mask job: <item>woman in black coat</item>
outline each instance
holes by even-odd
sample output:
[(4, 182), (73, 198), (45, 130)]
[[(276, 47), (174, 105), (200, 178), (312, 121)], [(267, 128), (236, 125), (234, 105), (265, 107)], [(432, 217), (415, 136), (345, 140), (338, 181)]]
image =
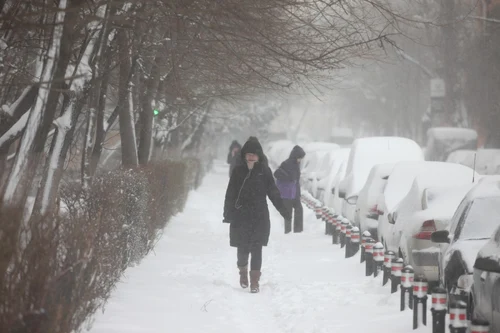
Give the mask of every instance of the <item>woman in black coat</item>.
[(230, 165), (229, 170), (229, 176), (231, 176), (232, 172), (237, 165), (239, 165), (243, 164), (243, 163), (240, 152), (241, 148), (241, 145), (235, 140), (233, 140), (229, 148), (229, 152), (227, 158), (227, 163)]
[(267, 246), (270, 233), (270, 220), (267, 200), (268, 196), (275, 207), (286, 220), (291, 217), (282, 200), (273, 178), (272, 172), (266, 163), (267, 159), (258, 140), (251, 138), (244, 145), (241, 150), (241, 156), (245, 163), (235, 167), (229, 181), (226, 193), (224, 207), (224, 222), (230, 223), (230, 246), (237, 247), (237, 263), (240, 273), (240, 284), (242, 288), (248, 287), (248, 261), (251, 253), (250, 288), (252, 293), (259, 292), (259, 280), (261, 275), (262, 257), (262, 247)]

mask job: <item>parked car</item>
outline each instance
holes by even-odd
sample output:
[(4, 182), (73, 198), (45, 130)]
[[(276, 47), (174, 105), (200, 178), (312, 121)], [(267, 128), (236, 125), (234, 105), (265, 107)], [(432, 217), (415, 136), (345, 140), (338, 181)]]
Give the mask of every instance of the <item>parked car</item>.
[(340, 192), (339, 190), (340, 184), (344, 179), (346, 175), (347, 165), (347, 161), (343, 161), (337, 174), (334, 180), (334, 183), (332, 187), (331, 192), (333, 195), (333, 207), (336, 214), (341, 215), (342, 215), (343, 210), (343, 206), (345, 202), (345, 200), (344, 199), (340, 197)]
[(468, 297), (473, 280), (472, 274), (474, 262), (479, 251), (489, 240), (492, 234), (500, 224), (500, 181), (489, 181), (485, 179), (472, 188), (467, 194), (458, 207), (447, 229), (434, 232), (431, 236), (431, 241), (440, 244), (442, 255), (440, 265), (440, 281), (447, 289), (449, 293)]
[(358, 196), (366, 181), (372, 167), (377, 164), (388, 163), (393, 163), (401, 161), (419, 161), (423, 160), (423, 154), (419, 145), (414, 141), (406, 138), (398, 137), (369, 137), (355, 140), (352, 146), (347, 166), (346, 176), (339, 186), (339, 196), (345, 200), (342, 215), (351, 221), (354, 221), (355, 203), (350, 198)]
[(482, 175), (500, 175), (500, 149), (478, 149), (477, 152), (476, 159), (475, 168), (478, 173)]
[(308, 188), (310, 189), (310, 193), (317, 199), (319, 199), (318, 190), (318, 185), (323, 179), (327, 179), (333, 166), (336, 152), (341, 149), (337, 149), (335, 150), (327, 151), (325, 155), (321, 158), (320, 162), (316, 171), (309, 173), (308, 179)]
[(465, 195), (474, 185), (472, 179), (478, 179), (478, 175), (470, 168), (459, 164), (441, 163), (443, 165), (436, 166), (431, 173), (427, 172), (419, 174), (415, 179), (410, 190), (403, 200), (399, 203), (397, 209), (393, 214), (394, 227), (392, 237), (387, 240), (389, 249), (397, 251), (406, 264), (412, 265), (416, 275), (424, 275), (429, 282), (439, 281), (439, 257), (440, 249), (431, 242), (431, 234), (436, 231), (446, 229), (457, 207)]
[(377, 239), (383, 243), (387, 247), (386, 241), (387, 237), (386, 235), (392, 235), (394, 223), (389, 223), (389, 217), (392, 217), (392, 214), (399, 203), (408, 193), (416, 176), (421, 172), (425, 172), (427, 167), (431, 173), (432, 171), (432, 165), (437, 162), (417, 161), (405, 161), (396, 163), (387, 181), (387, 183), (383, 191), (379, 196), (377, 201), (378, 221)]
[(446, 161), (449, 155), (456, 150), (475, 150), (477, 147), (477, 133), (475, 130), (466, 128), (442, 127), (434, 127), (436, 128), (431, 128), (427, 131), (426, 160), (433, 161)]
[(500, 149), (480, 149), (476, 150), (457, 150), (453, 152), (448, 156), (447, 161), (453, 163), (457, 163), (468, 166), (475, 169), (478, 174), (483, 175), (495, 175), (500, 174)]
[[(335, 180), (338, 174), (341, 170), (342, 165), (348, 158), (350, 152), (350, 148), (341, 148), (341, 149), (334, 151), (333, 162), (331, 166), (328, 171), (328, 176), (323, 178), (318, 182), (317, 187), (318, 196), (319, 200), (329, 207), (333, 208), (333, 193), (332, 189), (335, 185)], [(345, 172), (345, 166), (344, 168), (344, 174)]]
[(326, 154), (327, 152), (339, 149), (339, 147), (337, 144), (321, 142), (314, 142), (306, 144), (303, 148), (306, 153), (306, 155), (301, 163), (301, 184), (306, 191), (310, 191), (309, 182), (310, 174), (317, 171), (320, 166), (322, 159)]
[(311, 192), (311, 188), (312, 180), (318, 170), (320, 169), (323, 158), (327, 155), (328, 151), (324, 150), (319, 150), (317, 151), (307, 152), (303, 160), (304, 164), (301, 172), (301, 184), (303, 188), (309, 192)]
[(464, 165), (469, 167), (474, 168), (474, 162), (475, 158), (476, 150), (468, 149), (460, 149), (454, 151), (449, 154), (446, 160), (446, 162), (451, 163), (455, 163)]
[(355, 214), (354, 220), (354, 224), (360, 228), (361, 233), (368, 230), (376, 240), (377, 238), (378, 224), (378, 217), (380, 212), (377, 206), (377, 201), (379, 196), (384, 190), (391, 173), (395, 165), (394, 163), (389, 163), (387, 164), (379, 164), (374, 166), (371, 170), (367, 180), (358, 197), (354, 197), (354, 201), (357, 198)]
[(282, 158), (287, 158), (294, 145), (293, 141), (285, 140), (276, 140), (278, 141), (273, 141), (269, 143), (266, 147), (267, 157), (268, 157), (270, 166), (274, 169), (278, 167), (283, 162)]
[(500, 332), (500, 227), (498, 227), (487, 243), (481, 248), (476, 258), (473, 269), (473, 274), (472, 299), (469, 303), (472, 309), (473, 317), (488, 321), (490, 325), (490, 333)]

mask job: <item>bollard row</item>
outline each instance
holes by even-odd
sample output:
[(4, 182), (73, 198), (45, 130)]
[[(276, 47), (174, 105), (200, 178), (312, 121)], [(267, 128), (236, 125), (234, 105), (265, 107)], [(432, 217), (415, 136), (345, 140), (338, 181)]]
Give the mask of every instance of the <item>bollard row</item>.
[[(360, 252), (360, 263), (365, 263), (365, 275), (377, 277), (381, 272), (383, 275), (382, 282), (384, 286), (391, 280), (391, 293), (396, 293), (400, 288), (400, 311), (413, 310), (413, 329), (417, 329), (423, 325), (427, 326), (427, 315), (428, 281), (422, 277), (414, 277), (415, 273), (410, 265), (404, 266), (404, 259), (396, 257), (395, 251), (386, 250), (383, 245), (372, 238), (370, 232), (365, 231), (360, 235), (360, 229), (352, 225), (349, 220), (334, 212), (331, 208), (325, 207), (318, 201), (303, 195), (302, 200), (307, 207), (314, 210), (317, 218), (325, 222), (325, 234), (332, 236), (332, 244), (339, 244), (345, 251), (345, 258), (349, 258)], [(446, 321), (446, 316), (448, 309), (446, 290), (438, 286), (432, 293), (432, 304), (431, 308), (433, 333), (445, 333)], [(449, 326), (450, 333), (468, 333), (467, 305), (463, 300), (449, 304)], [(470, 333), (489, 333), (489, 323), (483, 320), (473, 319), (470, 323)]]

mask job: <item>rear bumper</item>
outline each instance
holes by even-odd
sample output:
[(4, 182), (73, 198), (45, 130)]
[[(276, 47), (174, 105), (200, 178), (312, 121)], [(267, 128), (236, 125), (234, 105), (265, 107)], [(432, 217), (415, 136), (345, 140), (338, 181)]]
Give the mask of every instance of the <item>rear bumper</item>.
[(415, 271), (415, 275), (423, 275), (429, 281), (439, 281), (439, 263), (440, 253), (439, 249), (426, 249), (424, 250), (412, 250), (412, 265)]

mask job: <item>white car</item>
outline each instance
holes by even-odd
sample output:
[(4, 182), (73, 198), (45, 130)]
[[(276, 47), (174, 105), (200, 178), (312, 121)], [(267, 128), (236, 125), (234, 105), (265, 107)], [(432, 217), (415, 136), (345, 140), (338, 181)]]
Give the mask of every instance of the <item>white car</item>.
[(333, 184), (331, 191), (331, 192), (333, 196), (331, 197), (333, 209), (336, 214), (342, 215), (343, 207), (345, 200), (339, 196), (339, 188), (340, 184), (344, 179), (346, 174), (347, 166), (347, 160), (346, 160), (342, 162), (338, 172), (334, 179)]
[(268, 144), (267, 149), (267, 155), (269, 162), (271, 168), (275, 169), (287, 158), (291, 151), (294, 146), (294, 143), (288, 140), (277, 140), (279, 141), (274, 141)]
[(310, 191), (309, 183), (310, 173), (317, 171), (320, 166), (322, 159), (326, 154), (327, 152), (339, 149), (339, 145), (331, 143), (319, 142), (313, 142), (306, 144), (303, 148), (306, 154), (304, 158), (301, 163), (301, 186), (308, 191)]
[(478, 179), (473, 170), (465, 166), (456, 164), (444, 163), (440, 167), (434, 168), (432, 173), (421, 173), (415, 179), (410, 190), (403, 200), (399, 203), (397, 208), (389, 222), (394, 222), (393, 234), (385, 240), (389, 250), (397, 251), (406, 264), (412, 265), (416, 274), (424, 275), (428, 281), (438, 281), (439, 249), (431, 241), (431, 234), (436, 231), (445, 229), (459, 204), (465, 195), (474, 185), (472, 178)]
[(301, 173), (301, 184), (302, 188), (303, 188), (309, 192), (311, 192), (312, 181), (309, 180), (316, 175), (316, 171), (320, 169), (323, 158), (327, 155), (328, 151), (320, 150), (319, 151), (315, 151), (307, 153), (303, 160), (303, 167)]
[(318, 193), (318, 184), (329, 177), (331, 169), (333, 168), (334, 164), (335, 155), (338, 150), (333, 150), (331, 151), (327, 151), (325, 155), (322, 158), (318, 167), (316, 171), (309, 173), (308, 185), (310, 192), (316, 199), (320, 199)]
[(343, 210), (342, 215), (351, 221), (354, 221), (355, 204), (348, 198), (358, 196), (368, 177), (371, 169), (375, 164), (389, 163), (393, 163), (401, 161), (423, 161), (424, 158), (422, 150), (416, 142), (410, 139), (399, 137), (369, 137), (355, 140), (352, 146), (347, 166), (346, 175), (339, 188), (341, 198), (345, 198), (346, 202), (343, 206)]
[(500, 181), (496, 179), (491, 180), (487, 177), (483, 179), (469, 191), (456, 210), (451, 220), (449, 227), (444, 230), (434, 232), (431, 236), (431, 240), (435, 243), (440, 245), (442, 256), (440, 264), (440, 279), (442, 283), (449, 291), (458, 286), (458, 280), (461, 278), (466, 280), (468, 288), (472, 282), (473, 266), (477, 255), (480, 249), (489, 241), (491, 236), (500, 224)]
[(379, 212), (377, 205), (377, 200), (379, 196), (384, 190), (391, 173), (395, 165), (394, 163), (389, 163), (387, 164), (379, 164), (374, 166), (370, 172), (368, 179), (360, 192), (358, 197), (354, 197), (354, 201), (357, 198), (355, 215), (354, 220), (354, 224), (360, 228), (360, 232), (369, 231), (375, 238), (378, 228), (378, 220)]
[[(335, 185), (335, 181), (337, 177), (337, 175), (341, 170), (342, 164), (346, 162), (348, 158), (350, 152), (350, 148), (342, 148), (334, 152), (333, 161), (328, 173), (328, 176), (323, 178), (319, 181), (317, 186), (318, 196), (319, 200), (323, 202), (327, 206), (333, 208), (333, 197), (334, 193), (333, 189)], [(345, 166), (344, 168), (344, 174), (345, 172)]]
[(379, 212), (377, 238), (383, 244), (387, 247), (386, 240), (390, 234), (392, 235), (394, 224), (389, 223), (389, 217), (396, 208), (398, 203), (407, 195), (412, 185), (415, 178), (419, 173), (432, 172), (432, 168), (440, 166), (435, 164), (440, 162), (416, 161), (405, 161), (396, 163), (389, 177), (385, 188), (377, 200), (377, 209)]

